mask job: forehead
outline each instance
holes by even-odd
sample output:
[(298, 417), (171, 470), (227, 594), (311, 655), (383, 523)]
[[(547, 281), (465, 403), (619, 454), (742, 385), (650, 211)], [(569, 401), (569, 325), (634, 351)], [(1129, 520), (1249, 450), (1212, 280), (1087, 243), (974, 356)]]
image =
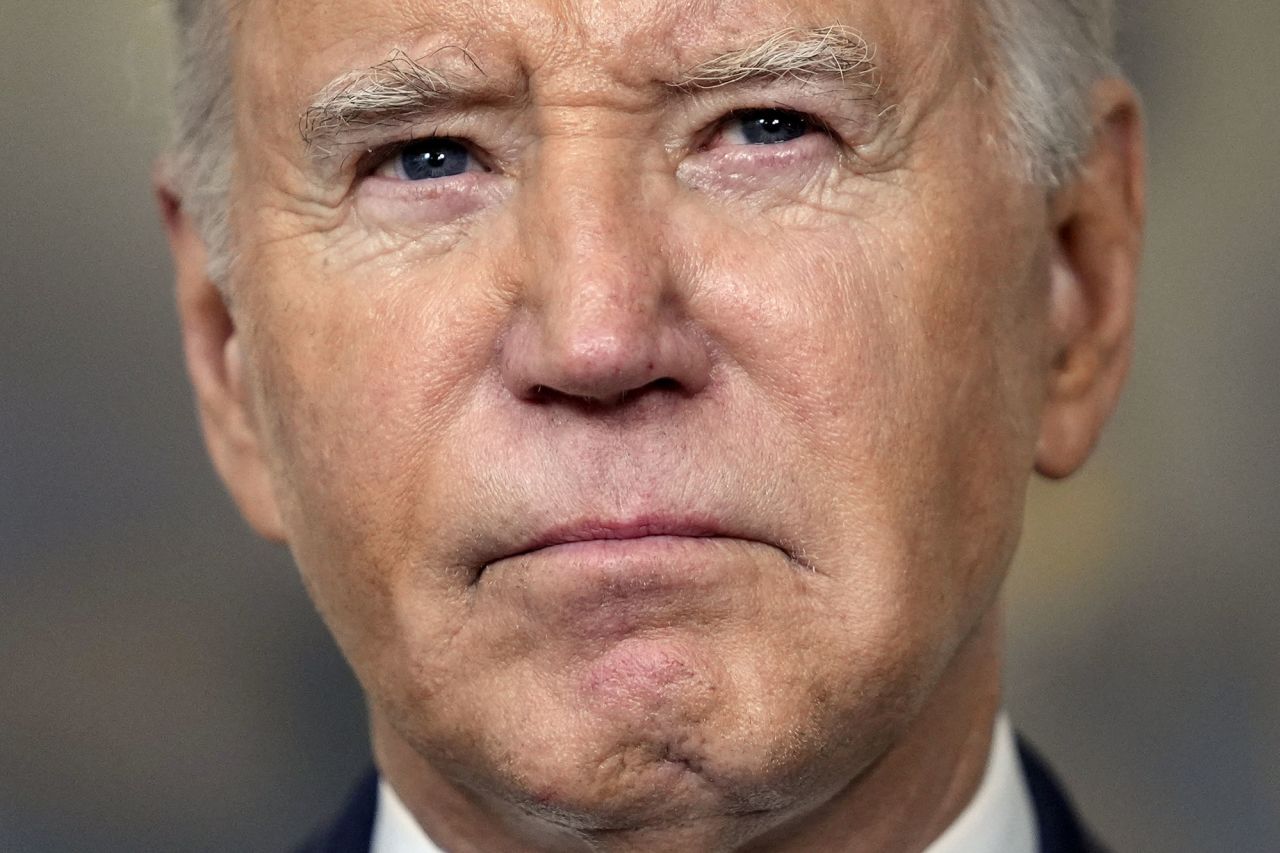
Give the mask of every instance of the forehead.
[(485, 74), (535, 74), (544, 70), (582, 69), (580, 78), (640, 83), (671, 74), (719, 52), (734, 49), (761, 35), (792, 27), (821, 27), (839, 24), (855, 28), (874, 46), (881, 66), (888, 58), (902, 65), (964, 50), (975, 28), (970, 0), (470, 0), (442, 2), (411, 0), (247, 0), (235, 7), (239, 75), (300, 98), (318, 89), (339, 73), (376, 64), (397, 49), (417, 58), (440, 50), (439, 62), (481, 62)]

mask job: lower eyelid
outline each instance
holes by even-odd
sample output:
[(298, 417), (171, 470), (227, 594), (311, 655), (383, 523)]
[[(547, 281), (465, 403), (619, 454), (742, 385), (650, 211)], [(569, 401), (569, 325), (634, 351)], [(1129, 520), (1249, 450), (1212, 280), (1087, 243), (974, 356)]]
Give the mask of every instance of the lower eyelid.
[(784, 144), (768, 145), (736, 145), (702, 151), (685, 158), (677, 169), (677, 177), (683, 184), (697, 190), (712, 192), (725, 191), (732, 192), (766, 190), (771, 187), (796, 187), (837, 166), (843, 155), (842, 147), (826, 133), (811, 133)]
[(402, 178), (373, 175), (364, 180), (357, 195), (357, 202), (376, 222), (391, 223), (411, 221), (420, 222), (443, 222), (466, 214), (479, 206), (475, 183), (470, 172), (461, 175), (423, 181), (410, 181)]
[(438, 179), (415, 181), (371, 176), (362, 181), (354, 200), (368, 221), (392, 227), (399, 224), (433, 227), (459, 221), (499, 202), (510, 191), (510, 183), (490, 173), (473, 171)]
[(384, 175), (380, 169), (363, 180), (362, 191), (382, 196), (410, 199), (427, 200), (473, 190), (478, 181), (488, 173), (480, 171), (471, 171), (443, 177), (417, 180), (402, 177)]
[(730, 168), (736, 167), (771, 168), (784, 168), (791, 165), (797, 165), (828, 155), (838, 148), (838, 144), (827, 134), (817, 131), (783, 142), (772, 144), (740, 144), (704, 149), (694, 154), (695, 158), (707, 164), (716, 164)]

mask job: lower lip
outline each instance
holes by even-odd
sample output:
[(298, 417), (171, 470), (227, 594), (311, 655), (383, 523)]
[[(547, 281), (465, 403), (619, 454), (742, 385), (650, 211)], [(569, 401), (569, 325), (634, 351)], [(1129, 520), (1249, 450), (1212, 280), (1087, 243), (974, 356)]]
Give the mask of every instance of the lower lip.
[(560, 625), (562, 632), (579, 637), (616, 638), (647, 628), (706, 622), (733, 605), (736, 588), (755, 579), (751, 550), (767, 547), (760, 543), (732, 538), (658, 535), (623, 539), (597, 539), (553, 545), (499, 561), (486, 569), (483, 582), (494, 593), (505, 597), (537, 622)]

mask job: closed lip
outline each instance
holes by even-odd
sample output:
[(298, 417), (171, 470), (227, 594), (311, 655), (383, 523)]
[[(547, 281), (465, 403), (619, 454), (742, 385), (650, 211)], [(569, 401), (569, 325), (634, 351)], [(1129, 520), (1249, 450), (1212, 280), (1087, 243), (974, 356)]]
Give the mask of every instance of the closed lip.
[(489, 562), (515, 558), (560, 545), (598, 541), (633, 540), (652, 537), (719, 538), (733, 538), (749, 541), (761, 541), (750, 536), (730, 530), (713, 519), (656, 516), (637, 519), (621, 520), (590, 519), (553, 527), (537, 533)]

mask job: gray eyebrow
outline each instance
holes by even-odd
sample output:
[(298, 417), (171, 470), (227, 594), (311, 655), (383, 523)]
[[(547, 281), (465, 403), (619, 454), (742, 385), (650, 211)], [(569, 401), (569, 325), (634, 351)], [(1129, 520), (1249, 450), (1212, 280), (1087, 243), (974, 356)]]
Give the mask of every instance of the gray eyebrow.
[[(431, 68), (397, 50), (386, 60), (369, 68), (344, 74), (325, 86), (314, 98), (299, 120), (302, 142), (314, 153), (330, 154), (329, 146), (340, 143), (346, 135), (365, 128), (414, 123), (432, 111), (458, 107), (464, 103), (497, 100), (493, 87), (478, 86), (473, 75), (461, 75)], [(872, 48), (854, 29), (840, 25), (817, 28), (787, 28), (774, 33), (748, 47), (723, 53), (688, 69), (663, 84), (670, 89), (683, 92), (713, 89), (764, 79), (834, 77), (874, 90), (877, 69)], [(454, 47), (481, 77), (484, 71), (465, 48)]]
[(697, 65), (666, 84), (671, 87), (683, 91), (718, 88), (761, 78), (769, 79), (833, 77), (874, 86), (877, 72), (873, 48), (855, 29), (844, 26), (830, 26), (818, 28), (789, 28), (778, 31), (751, 46), (725, 53)]
[[(303, 142), (311, 149), (326, 153), (325, 145), (338, 140), (348, 132), (389, 124), (409, 124), (419, 119), (423, 113), (446, 105), (481, 99), (486, 95), (473, 82), (457, 74), (430, 68), (397, 49), (388, 59), (369, 68), (342, 75), (323, 88), (300, 117), (299, 126)], [(469, 52), (458, 47), (467, 61), (483, 76), (483, 72)]]

